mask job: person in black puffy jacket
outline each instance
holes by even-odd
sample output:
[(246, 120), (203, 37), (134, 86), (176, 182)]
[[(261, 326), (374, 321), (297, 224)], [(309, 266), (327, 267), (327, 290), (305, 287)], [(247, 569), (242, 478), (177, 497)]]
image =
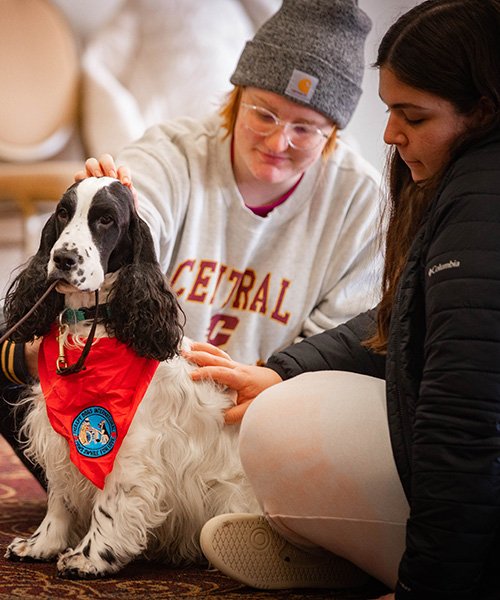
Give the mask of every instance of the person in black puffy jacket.
[(382, 39), (376, 63), (380, 78), (380, 97), (389, 109), (384, 139), (391, 147), (388, 172), (389, 201), (382, 298), (378, 307), (344, 324), (275, 353), (264, 367), (241, 365), (217, 349), (200, 344), (188, 356), (200, 365), (193, 378), (210, 376), (238, 391), (237, 405), (225, 416), (228, 423), (237, 422), (248, 408), (242, 423), (240, 450), (243, 464), (266, 515), (223, 515), (208, 521), (201, 534), (202, 549), (213, 565), (247, 585), (264, 588), (341, 585), (350, 562), (394, 590), (383, 598), (430, 600), (492, 600), (500, 597), (500, 299), (500, 0), (427, 0), (400, 17)]

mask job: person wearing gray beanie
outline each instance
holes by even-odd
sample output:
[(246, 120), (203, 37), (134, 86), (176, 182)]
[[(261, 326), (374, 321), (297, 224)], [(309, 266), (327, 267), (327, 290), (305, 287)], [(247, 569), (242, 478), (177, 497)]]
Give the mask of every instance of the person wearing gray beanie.
[(192, 340), (220, 345), (237, 360), (253, 364), (264, 361), (278, 348), (343, 322), (376, 302), (382, 262), (379, 239), (380, 174), (337, 133), (348, 124), (360, 97), (364, 66), (364, 43), (372, 22), (359, 7), (356, 0), (282, 0), (279, 8), (244, 46), (231, 78), (233, 87), (218, 110), (200, 122), (185, 117), (150, 128), (141, 140), (125, 148), (118, 158), (119, 170), (110, 156), (89, 159), (78, 177), (116, 175), (129, 185), (132, 170), (140, 214), (150, 226), (160, 263), (170, 278), (186, 316), (185, 332)]
[(253, 40), (247, 42), (231, 79), (232, 84), (264, 89), (288, 97), (321, 113), (331, 119), (341, 130), (347, 125), (359, 101), (364, 68), (364, 42), (371, 28), (371, 22), (367, 15), (359, 8), (356, 0), (284, 0), (281, 9), (259, 29)]

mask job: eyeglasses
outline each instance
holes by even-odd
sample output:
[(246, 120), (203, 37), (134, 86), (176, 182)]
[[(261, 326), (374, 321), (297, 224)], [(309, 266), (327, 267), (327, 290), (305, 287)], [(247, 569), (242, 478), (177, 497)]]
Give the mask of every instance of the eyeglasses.
[(289, 145), (293, 148), (299, 150), (312, 150), (318, 147), (329, 136), (314, 125), (303, 123), (294, 123), (280, 119), (272, 112), (262, 107), (242, 102), (241, 106), (243, 109), (242, 114), (245, 126), (252, 131), (257, 134), (265, 137), (270, 135), (276, 131), (278, 127), (283, 127), (283, 131), (287, 139)]

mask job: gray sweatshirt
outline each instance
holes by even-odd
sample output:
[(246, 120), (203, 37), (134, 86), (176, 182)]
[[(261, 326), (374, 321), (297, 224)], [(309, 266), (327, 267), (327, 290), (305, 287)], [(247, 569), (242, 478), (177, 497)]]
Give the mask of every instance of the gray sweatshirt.
[(332, 327), (373, 306), (377, 301), (382, 262), (377, 241), (381, 198), (379, 173), (340, 139), (333, 154), (325, 161), (319, 160), (309, 168), (291, 196), (265, 217), (258, 216), (246, 207), (235, 181), (231, 164), (229, 136), (225, 139), (219, 116), (215, 113), (203, 122), (182, 119), (149, 129), (141, 140), (124, 149), (116, 163), (129, 166), (139, 197), (139, 212), (151, 228), (160, 264), (168, 276), (186, 314), (185, 335), (197, 341), (208, 341), (226, 350), (234, 359), (247, 363), (263, 362), (275, 351), (297, 340)]

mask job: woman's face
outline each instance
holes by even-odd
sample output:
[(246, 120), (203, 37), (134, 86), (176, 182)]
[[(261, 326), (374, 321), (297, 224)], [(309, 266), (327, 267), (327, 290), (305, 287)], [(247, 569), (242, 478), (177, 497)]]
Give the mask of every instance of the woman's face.
[[(319, 158), (326, 142), (326, 137), (322, 139), (320, 144), (313, 149), (303, 150), (294, 149), (289, 144), (286, 132), (282, 126), (278, 127), (270, 135), (262, 136), (248, 128), (245, 118), (245, 110), (240, 106), (234, 132), (234, 167), (237, 182), (249, 185), (253, 181), (259, 184), (276, 184), (293, 185), (299, 175)], [(310, 124), (328, 135), (333, 127), (332, 122), (314, 110), (300, 105), (272, 92), (250, 87), (243, 90), (241, 102), (267, 109), (280, 119), (292, 123)]]
[(401, 158), (407, 165), (415, 182), (426, 180), (436, 174), (449, 160), (451, 146), (470, 126), (472, 117), (459, 114), (452, 103), (438, 96), (418, 89), (401, 82), (390, 68), (381, 67), (379, 77), (379, 95), (388, 108), (389, 115), (384, 134), (385, 143), (395, 146)]

